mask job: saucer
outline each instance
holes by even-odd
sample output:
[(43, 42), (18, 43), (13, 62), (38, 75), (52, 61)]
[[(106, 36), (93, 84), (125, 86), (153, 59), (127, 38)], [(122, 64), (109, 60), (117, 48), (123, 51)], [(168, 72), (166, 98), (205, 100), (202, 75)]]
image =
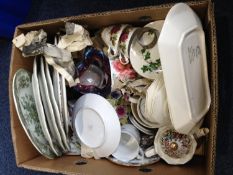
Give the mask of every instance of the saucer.
[(133, 115), (134, 119), (141, 125), (145, 128), (147, 128), (154, 129), (159, 127), (157, 123), (154, 123), (149, 121), (145, 118), (144, 117), (142, 114), (137, 112), (137, 104), (133, 103), (131, 103), (131, 108)]
[[(152, 48), (145, 49), (138, 41), (137, 37), (135, 37), (132, 42), (130, 49), (130, 61), (133, 68), (139, 75), (148, 79), (155, 79), (157, 75), (158, 72), (161, 72), (160, 59), (157, 42)], [(160, 21), (155, 21), (146, 25), (145, 27), (151, 28), (152, 30), (156, 30), (156, 34), (157, 38), (158, 38), (164, 22), (163, 20), (158, 20)], [(144, 36), (142, 40), (151, 40), (152, 35), (155, 35), (155, 34), (150, 34), (148, 30), (147, 34), (141, 35)]]
[(87, 146), (93, 149), (96, 157), (107, 157), (113, 153), (116, 149), (119, 144), (121, 135), (121, 129), (119, 119), (117, 114), (115, 110), (109, 102), (104, 98), (99, 95), (88, 93), (79, 98), (76, 103), (73, 112), (73, 123), (76, 133), (81, 141)]
[(135, 159), (128, 161), (127, 162), (123, 161), (117, 159), (112, 156), (107, 157), (108, 160), (116, 164), (126, 166), (133, 166), (135, 167), (140, 166), (144, 166), (153, 164), (159, 161), (160, 159), (161, 158), (157, 155), (154, 156), (149, 158), (144, 157), (143, 159)]

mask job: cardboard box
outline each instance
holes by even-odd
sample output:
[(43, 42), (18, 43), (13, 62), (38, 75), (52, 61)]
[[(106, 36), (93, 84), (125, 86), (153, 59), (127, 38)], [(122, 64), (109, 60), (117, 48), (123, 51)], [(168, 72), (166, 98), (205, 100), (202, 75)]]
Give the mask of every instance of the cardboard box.
[[(9, 80), (9, 94), (10, 102), (11, 122), (12, 136), (14, 147), (17, 166), (39, 171), (69, 174), (77, 174), (100, 175), (106, 174), (111, 175), (118, 174), (116, 175), (135, 174), (133, 175), (148, 173), (146, 174), (161, 175), (213, 175), (215, 170), (216, 138), (216, 130), (218, 110), (218, 90), (217, 57), (216, 36), (213, 4), (209, 1), (197, 1), (188, 3), (194, 10), (202, 20), (203, 26), (206, 36), (207, 53), (209, 77), (212, 101), (210, 109), (205, 119), (205, 124), (210, 130), (209, 136), (205, 140), (205, 156), (196, 156), (187, 164), (180, 166), (175, 166), (167, 165), (163, 160), (153, 165), (142, 168), (132, 167), (127, 167), (116, 165), (104, 159), (98, 160), (88, 159), (86, 164), (80, 166), (77, 162), (83, 159), (79, 156), (64, 156), (53, 160), (49, 160), (40, 155), (33, 146), (27, 137), (19, 121), (12, 98), (12, 81), (14, 73), (20, 68), (24, 68), (30, 71), (32, 71), (33, 58), (23, 58), (20, 51), (13, 46), (12, 51)], [(173, 4), (165, 4), (165, 5), (145, 7), (125, 10), (107, 12), (69, 17), (67, 18), (61, 18), (21, 25), (16, 28), (15, 36), (33, 30), (43, 29), (50, 34), (54, 34), (57, 28), (64, 26), (64, 22), (69, 21), (87, 25), (88, 29), (92, 30), (113, 24), (120, 23), (131, 23), (135, 25), (142, 25), (151, 21), (165, 19), (167, 13)]]

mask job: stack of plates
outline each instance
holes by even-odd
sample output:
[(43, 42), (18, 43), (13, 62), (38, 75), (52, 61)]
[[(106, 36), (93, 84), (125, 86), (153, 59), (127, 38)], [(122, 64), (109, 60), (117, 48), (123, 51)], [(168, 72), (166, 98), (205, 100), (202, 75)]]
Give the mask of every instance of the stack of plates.
[(39, 59), (35, 58), (33, 68), (32, 83), (32, 87), (35, 100), (36, 107), (38, 114), (40, 123), (44, 134), (49, 143), (50, 146), (56, 155), (59, 156), (63, 153), (67, 152), (69, 150), (68, 137), (68, 128), (69, 122), (67, 106), (66, 92), (65, 81), (63, 77), (58, 74), (54, 69), (53, 72), (53, 82), (51, 76), (48, 64), (45, 62), (43, 56)]

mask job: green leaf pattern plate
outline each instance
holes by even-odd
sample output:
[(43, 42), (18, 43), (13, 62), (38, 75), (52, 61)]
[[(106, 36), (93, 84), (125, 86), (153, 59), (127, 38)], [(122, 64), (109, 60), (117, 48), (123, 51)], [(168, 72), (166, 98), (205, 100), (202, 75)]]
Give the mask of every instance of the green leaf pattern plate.
[(19, 119), (29, 139), (34, 146), (40, 153), (41, 154), (47, 158), (52, 159), (56, 157), (56, 156), (53, 152), (48, 142), (45, 137), (41, 127), (37, 112), (34, 98), (32, 90), (32, 84), (31, 80), (32, 74), (29, 72), (23, 69), (19, 69), (15, 74), (13, 80), (13, 96), (16, 109)]

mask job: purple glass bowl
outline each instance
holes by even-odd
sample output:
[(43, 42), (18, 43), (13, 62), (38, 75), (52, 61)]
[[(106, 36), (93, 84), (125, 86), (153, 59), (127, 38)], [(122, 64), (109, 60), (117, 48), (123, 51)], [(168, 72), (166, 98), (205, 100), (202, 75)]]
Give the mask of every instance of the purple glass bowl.
[(101, 95), (105, 97), (109, 95), (111, 91), (111, 73), (109, 59), (103, 52), (92, 47), (87, 47), (84, 52), (84, 58), (82, 62), (76, 65), (76, 73), (80, 80), (80, 84), (79, 82), (74, 88), (79, 92), (83, 94), (88, 93), (93, 93)]

